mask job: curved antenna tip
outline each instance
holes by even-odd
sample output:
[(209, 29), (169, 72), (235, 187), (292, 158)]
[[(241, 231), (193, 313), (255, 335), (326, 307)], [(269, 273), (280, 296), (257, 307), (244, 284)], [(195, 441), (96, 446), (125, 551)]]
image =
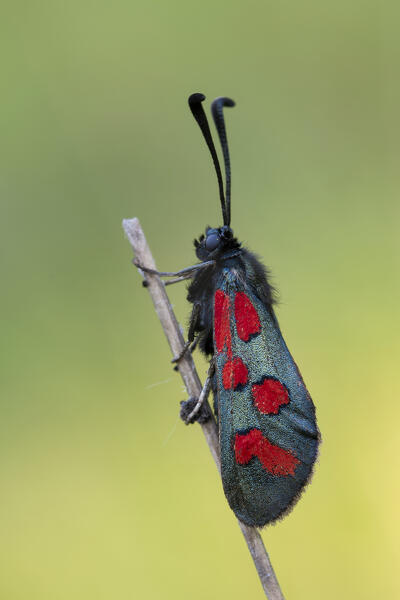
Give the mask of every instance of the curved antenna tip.
[(213, 101), (211, 106), (217, 106), (221, 105), (225, 107), (233, 107), (237, 104), (233, 100), (227, 97), (218, 97)]
[(206, 98), (206, 97), (204, 94), (200, 93), (194, 93), (190, 95), (188, 99), (189, 106), (203, 102)]

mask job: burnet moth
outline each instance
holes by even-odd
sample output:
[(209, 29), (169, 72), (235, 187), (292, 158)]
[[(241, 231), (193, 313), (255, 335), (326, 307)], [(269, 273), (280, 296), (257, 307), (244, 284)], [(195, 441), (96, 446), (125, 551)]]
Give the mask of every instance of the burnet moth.
[(225, 168), (225, 190), (220, 166), (206, 116), (202, 106), (205, 96), (196, 92), (189, 97), (189, 107), (203, 134), (216, 170), (224, 225), (216, 228), (207, 227), (204, 234), (194, 241), (195, 251), (200, 263), (174, 274), (179, 277), (173, 281), (190, 280), (187, 299), (193, 304), (189, 327), (187, 344), (176, 362), (197, 345), (210, 361), (210, 371), (200, 399), (191, 399), (182, 403), (181, 416), (186, 422), (205, 421), (209, 416), (201, 403), (211, 387), (214, 394), (214, 409), (218, 421), (223, 489), (230, 506), (238, 518), (247, 525), (261, 527), (285, 515), (293, 507), (310, 478), (317, 455), (320, 437), (316, 422), (315, 408), (298, 369), (284, 341), (273, 309), (274, 291), (268, 280), (268, 272), (258, 259), (235, 238), (231, 226), (231, 177), (229, 153), (222, 107), (234, 107), (232, 99), (222, 97), (212, 101), (211, 110), (222, 148)]

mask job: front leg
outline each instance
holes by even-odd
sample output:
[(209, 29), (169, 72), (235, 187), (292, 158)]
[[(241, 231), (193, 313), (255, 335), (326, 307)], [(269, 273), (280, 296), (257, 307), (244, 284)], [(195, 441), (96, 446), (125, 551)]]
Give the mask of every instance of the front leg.
[(143, 272), (159, 276), (160, 277), (174, 277), (178, 279), (168, 282), (169, 284), (174, 283), (187, 279), (191, 278), (196, 272), (202, 269), (210, 267), (216, 264), (214, 260), (208, 261), (203, 262), (198, 264), (187, 267), (179, 271), (175, 272), (161, 272), (144, 266), (135, 258), (132, 263), (139, 269)]

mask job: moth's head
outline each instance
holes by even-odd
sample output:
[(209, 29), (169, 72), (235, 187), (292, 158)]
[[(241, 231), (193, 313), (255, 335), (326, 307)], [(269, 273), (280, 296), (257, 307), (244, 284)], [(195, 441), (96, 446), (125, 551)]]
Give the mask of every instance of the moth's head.
[(225, 225), (221, 227), (217, 228), (206, 227), (205, 234), (200, 235), (199, 239), (194, 240), (195, 251), (198, 258), (203, 261), (220, 257), (226, 252), (240, 247), (240, 244), (234, 236), (232, 229), (228, 226)]

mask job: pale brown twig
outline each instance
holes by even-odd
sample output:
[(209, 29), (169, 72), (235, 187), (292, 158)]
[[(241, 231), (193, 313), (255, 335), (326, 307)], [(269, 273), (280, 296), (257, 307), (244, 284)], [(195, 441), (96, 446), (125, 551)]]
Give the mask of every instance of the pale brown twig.
[[(184, 339), (165, 290), (165, 285), (157, 274), (147, 272), (143, 274), (156, 311), (170, 346), (173, 356), (178, 356), (184, 347)], [(269, 600), (284, 600), (281, 590), (259, 532), (254, 528), (237, 521), (240, 527), (247, 544), (257, 570), (264, 592)], [(138, 220), (135, 218), (123, 220), (123, 227), (127, 237), (134, 251), (138, 263), (150, 269), (156, 270), (156, 265)], [(190, 352), (186, 352), (178, 365), (179, 372), (184, 382), (189, 397), (200, 397), (202, 387)], [(212, 455), (220, 473), (220, 465), (218, 431), (215, 420), (211, 418), (201, 426)]]

